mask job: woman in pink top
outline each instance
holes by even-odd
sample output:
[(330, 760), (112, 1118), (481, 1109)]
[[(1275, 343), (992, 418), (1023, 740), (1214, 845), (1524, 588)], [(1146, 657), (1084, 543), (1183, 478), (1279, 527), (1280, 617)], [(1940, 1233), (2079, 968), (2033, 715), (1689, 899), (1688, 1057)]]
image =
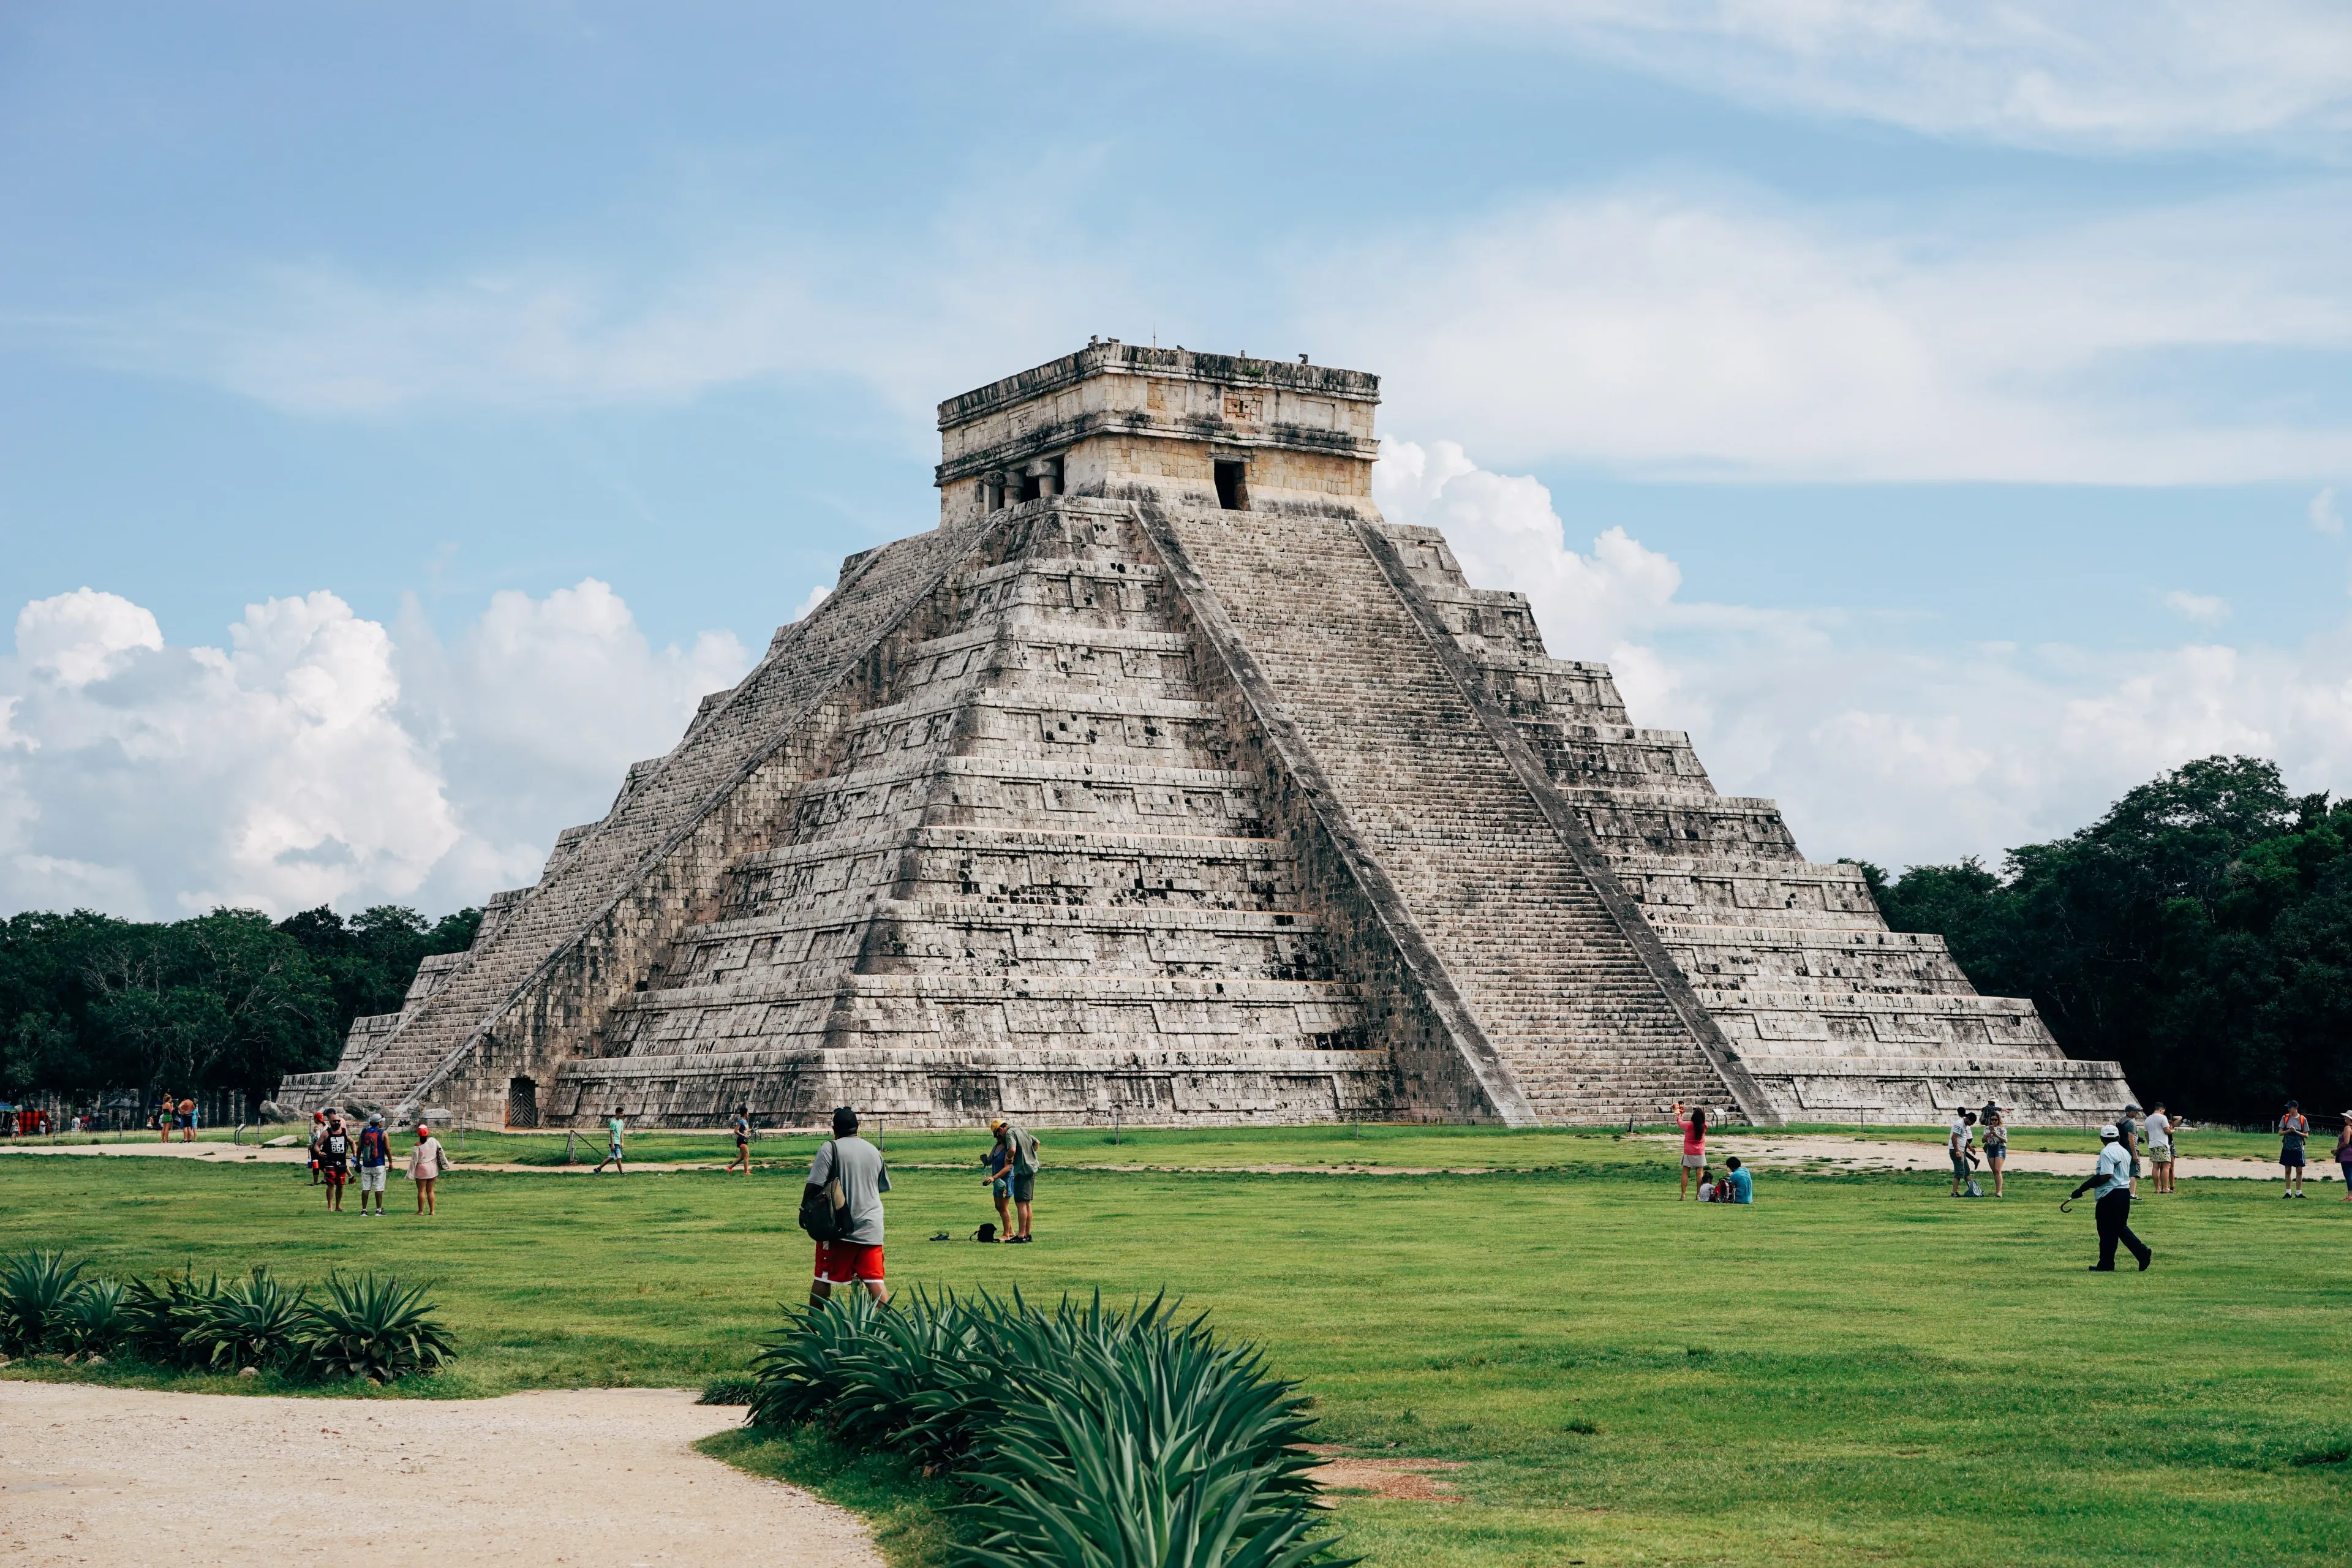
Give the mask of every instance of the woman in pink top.
[(1704, 1108), (1693, 1109), (1685, 1118), (1684, 1103), (1676, 1101), (1673, 1109), (1683, 1136), (1681, 1164), (1682, 1184), (1677, 1200), (1688, 1197), (1694, 1172), (1702, 1172), (1706, 1165), (1705, 1146), (1707, 1113)]

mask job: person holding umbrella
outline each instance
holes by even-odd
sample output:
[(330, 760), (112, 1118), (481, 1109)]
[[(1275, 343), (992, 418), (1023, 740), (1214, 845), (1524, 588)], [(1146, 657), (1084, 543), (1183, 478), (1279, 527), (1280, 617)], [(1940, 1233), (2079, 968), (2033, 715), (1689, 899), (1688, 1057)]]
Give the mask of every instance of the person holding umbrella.
[(2152, 1251), (2128, 1228), (2135, 1161), (2122, 1142), (2118, 1126), (2109, 1122), (2100, 1129), (2102, 1146), (2095, 1172), (2069, 1194), (2066, 1205), (2096, 1188), (2095, 1221), (2099, 1242), (2099, 1260), (2089, 1267), (2091, 1271), (2115, 1271), (2115, 1254), (2119, 1242), (2137, 1258), (2139, 1269), (2145, 1272), (2152, 1261)]

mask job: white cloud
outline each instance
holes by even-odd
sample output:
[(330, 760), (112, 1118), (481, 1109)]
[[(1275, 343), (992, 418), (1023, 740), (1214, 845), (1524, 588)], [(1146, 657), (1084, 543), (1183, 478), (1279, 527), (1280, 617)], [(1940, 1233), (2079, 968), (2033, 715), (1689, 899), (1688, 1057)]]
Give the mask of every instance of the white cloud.
[(2180, 590), (2164, 593), (2160, 599), (2166, 607), (2189, 620), (2203, 624), (2217, 624), (2228, 618), (2232, 611), (2228, 600), (2217, 596), (2198, 595)]
[[(2101, 149), (2187, 146), (2244, 139), (2323, 141), (2340, 134), (2352, 116), (2352, 15), (2330, 0), (2163, 0), (2121, 6), (2084, 0), (2016, 0), (1994, 5), (1962, 0), (1447, 0), (1442, 6), (1424, 0), (1307, 0), (1245, 7), (1249, 25), (1262, 30), (1286, 18), (1320, 28), (1342, 26), (1350, 41), (1390, 41), (1429, 50), (1474, 40), (1486, 47), (1549, 47), (1612, 62), (1715, 94), (1802, 113), (1873, 119), (1934, 134), (2033, 145)], [(1206, 0), (1192, 6), (1129, 12), (1160, 26), (1230, 27), (1244, 6)]]
[(809, 592), (786, 617), (786, 624), (793, 623), (804, 618), (811, 614), (830, 595), (832, 589), (829, 585), (819, 584), (812, 586)]
[(442, 910), (534, 875), (557, 826), (602, 813), (628, 762), (672, 744), (703, 690), (734, 680), (749, 662), (730, 635), (707, 633), (690, 651), (652, 649), (610, 588), (593, 580), (540, 600), (502, 593), (451, 651), (439, 648), (417, 621), (401, 641), (328, 592), (250, 605), (224, 647), (169, 647), (150, 612), (119, 596), (85, 590), (28, 604), (17, 617), (16, 650), (0, 668), (0, 908), (89, 907), (165, 919), (226, 902), (284, 913), (328, 901), (346, 909), (390, 899)]
[(2344, 520), (2336, 506), (2336, 489), (2330, 487), (2323, 489), (2313, 497), (2307, 506), (2307, 515), (2311, 527), (2318, 532), (2339, 536), (2344, 531)]
[[(1984, 855), (2062, 835), (2095, 818), (2124, 790), (2186, 760), (2220, 752), (2275, 758), (2295, 788), (2352, 792), (2352, 623), (2299, 649), (2200, 641), (2153, 652), (2102, 653), (1991, 644), (1926, 653), (1888, 638), (1883, 623), (1869, 616), (1806, 616), (1685, 603), (1674, 595), (1674, 563), (1634, 541), (1604, 530), (1588, 556), (1566, 549), (1559, 519), (1538, 514), (1528, 483), (1481, 472), (1447, 445), (1389, 444), (1375, 497), (1402, 521), (1431, 521), (1454, 489), (1518, 496), (1523, 508), (1505, 524), (1465, 508), (1445, 524), (1475, 584), (1526, 590), (1555, 657), (1609, 660), (1635, 723), (1688, 730), (1718, 790), (1777, 797), (1804, 852), (1821, 858), (1854, 855), (1896, 867)], [(2200, 614), (2222, 602), (2181, 595)], [(1611, 551), (1637, 569), (1605, 570)]]

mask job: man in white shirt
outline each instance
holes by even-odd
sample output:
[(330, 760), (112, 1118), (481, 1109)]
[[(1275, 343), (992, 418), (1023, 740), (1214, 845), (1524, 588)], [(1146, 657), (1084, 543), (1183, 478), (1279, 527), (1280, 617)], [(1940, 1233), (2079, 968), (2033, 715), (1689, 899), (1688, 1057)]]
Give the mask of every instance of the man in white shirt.
[(1976, 1117), (1973, 1111), (1963, 1110), (1957, 1113), (1948, 1131), (1948, 1152), (1952, 1166), (1951, 1195), (1957, 1197), (1967, 1195), (1965, 1189), (1971, 1177), (1973, 1131)]
[(2095, 1173), (2073, 1191), (2072, 1199), (2096, 1189), (2095, 1218), (2100, 1245), (2099, 1261), (2089, 1267), (2092, 1271), (2115, 1271), (2115, 1252), (2119, 1242), (2137, 1258), (2139, 1270), (2146, 1271), (2152, 1260), (2152, 1251), (2134, 1235), (2128, 1226), (2135, 1161), (2122, 1142), (2118, 1127), (2111, 1122), (2099, 1129), (2103, 1143)]
[(2173, 1192), (2173, 1159), (2172, 1134), (2174, 1124), (2160, 1100), (2148, 1112), (2146, 1122), (2147, 1147), (2155, 1192), (2158, 1195)]

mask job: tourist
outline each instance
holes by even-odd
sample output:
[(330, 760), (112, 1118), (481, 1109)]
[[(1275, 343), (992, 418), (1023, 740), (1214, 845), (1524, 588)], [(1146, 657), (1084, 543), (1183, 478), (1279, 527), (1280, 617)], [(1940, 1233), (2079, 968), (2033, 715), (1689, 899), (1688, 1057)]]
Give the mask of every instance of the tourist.
[(888, 1301), (884, 1268), (885, 1217), (881, 1194), (890, 1188), (881, 1152), (856, 1134), (860, 1121), (854, 1110), (845, 1105), (833, 1112), (834, 1138), (822, 1144), (814, 1156), (803, 1196), (837, 1197), (836, 1209), (846, 1208), (849, 1226), (841, 1237), (817, 1243), (809, 1300), (812, 1308), (830, 1299), (834, 1287), (862, 1283), (877, 1304)]
[(2119, 1242), (2137, 1258), (2140, 1270), (2147, 1270), (2152, 1260), (2152, 1251), (2131, 1231), (2128, 1225), (2132, 1196), (2132, 1158), (2122, 1142), (2118, 1126), (2111, 1122), (2099, 1129), (2103, 1143), (2096, 1170), (2070, 1194), (2070, 1200), (2096, 1188), (2095, 1222), (2099, 1241), (2099, 1260), (2090, 1267), (2091, 1271), (2115, 1271), (2115, 1251)]
[(323, 1148), (327, 1127), (325, 1111), (314, 1111), (309, 1143), (309, 1163), (313, 1186), (319, 1185), (323, 1180)]
[(1717, 1185), (1711, 1167), (1702, 1167), (1697, 1188), (1697, 1201), (1704, 1204), (1716, 1202)]
[(1976, 1113), (1968, 1110), (1957, 1113), (1948, 1131), (1948, 1152), (1952, 1170), (1950, 1195), (1954, 1197), (1971, 1195), (1967, 1190), (1972, 1184), (1972, 1168), (1977, 1156), (1973, 1142)]
[(1726, 1174), (1718, 1185), (1718, 1200), (1734, 1204), (1752, 1204), (1753, 1178), (1738, 1156), (1727, 1160)]
[(1672, 1110), (1682, 1134), (1681, 1184), (1678, 1190), (1678, 1201), (1688, 1195), (1694, 1172), (1704, 1172), (1706, 1164), (1705, 1148), (1707, 1117), (1705, 1108), (1693, 1109), (1685, 1118), (1684, 1103), (1676, 1101)]
[(159, 1141), (169, 1143), (174, 1121), (176, 1102), (174, 1097), (167, 1091), (163, 1095), (151, 1122), (159, 1131)]
[(2346, 1186), (2344, 1202), (2352, 1202), (2352, 1110), (2343, 1113), (2335, 1155)]
[(435, 1196), (437, 1181), (449, 1166), (448, 1157), (427, 1124), (419, 1124), (415, 1130), (416, 1139), (408, 1167), (408, 1175), (416, 1186), (416, 1212), (428, 1216), (435, 1213)]
[(344, 1213), (342, 1200), (352, 1156), (352, 1141), (340, 1111), (331, 1117), (320, 1148), (321, 1169), (325, 1178), (327, 1208), (331, 1212)]
[(357, 1142), (358, 1183), (361, 1198), (361, 1213), (364, 1216), (370, 1214), (369, 1196), (372, 1192), (375, 1195), (374, 1217), (382, 1217), (390, 1158), (389, 1142), (380, 1112), (370, 1114), (368, 1124), (359, 1134)]
[(1005, 1237), (1010, 1242), (1024, 1244), (1032, 1242), (1034, 1184), (1041, 1164), (1039, 1142), (1024, 1129), (999, 1119), (992, 1124), (992, 1131), (1001, 1131), (1010, 1153), (1009, 1185), (1015, 1214), (1016, 1234)]
[(2287, 1198), (2302, 1198), (2306, 1139), (2309, 1131), (2309, 1120), (2300, 1112), (2298, 1100), (2289, 1100), (2278, 1125), (2282, 1143), (2279, 1160), (2288, 1187), (2282, 1196)]
[(1996, 1100), (1989, 1100), (1982, 1112), (1982, 1152), (1987, 1167), (1994, 1180), (1993, 1197), (2000, 1198), (2005, 1195), (2004, 1180), (2005, 1164), (2008, 1150), (2008, 1130), (2005, 1119), (2005, 1109)]
[(2159, 1100), (2154, 1103), (2146, 1119), (2147, 1144), (2154, 1194), (2166, 1194), (2173, 1192), (2172, 1176), (2174, 1155), (2172, 1139), (2176, 1125), (2168, 1114), (2164, 1102)]
[(191, 1098), (184, 1098), (179, 1103), (179, 1113), (183, 1142), (194, 1142), (197, 1119), (195, 1101)]
[(996, 1239), (1004, 1243), (1013, 1240), (1014, 1231), (1010, 1207), (1012, 1151), (1006, 1134), (1006, 1124), (1000, 1121), (992, 1124), (992, 1143), (982, 1161), (984, 1172), (983, 1184), (989, 1187), (999, 1219)]
[(2139, 1125), (2132, 1119), (2142, 1111), (2136, 1104), (2126, 1104), (2117, 1121), (2119, 1141), (2130, 1158), (2134, 1194), (2137, 1194), (2137, 1184), (2139, 1173), (2140, 1148)]
[(740, 1168), (742, 1173), (748, 1175), (750, 1172), (750, 1153), (752, 1128), (749, 1116), (750, 1108), (746, 1105), (737, 1113), (732, 1125), (736, 1148), (735, 1157), (728, 1168), (730, 1173)]
[(623, 1163), (623, 1148), (625, 1128), (622, 1109), (615, 1107), (607, 1123), (608, 1140), (608, 1154), (591, 1173), (600, 1173), (608, 1163), (619, 1173), (625, 1173)]

